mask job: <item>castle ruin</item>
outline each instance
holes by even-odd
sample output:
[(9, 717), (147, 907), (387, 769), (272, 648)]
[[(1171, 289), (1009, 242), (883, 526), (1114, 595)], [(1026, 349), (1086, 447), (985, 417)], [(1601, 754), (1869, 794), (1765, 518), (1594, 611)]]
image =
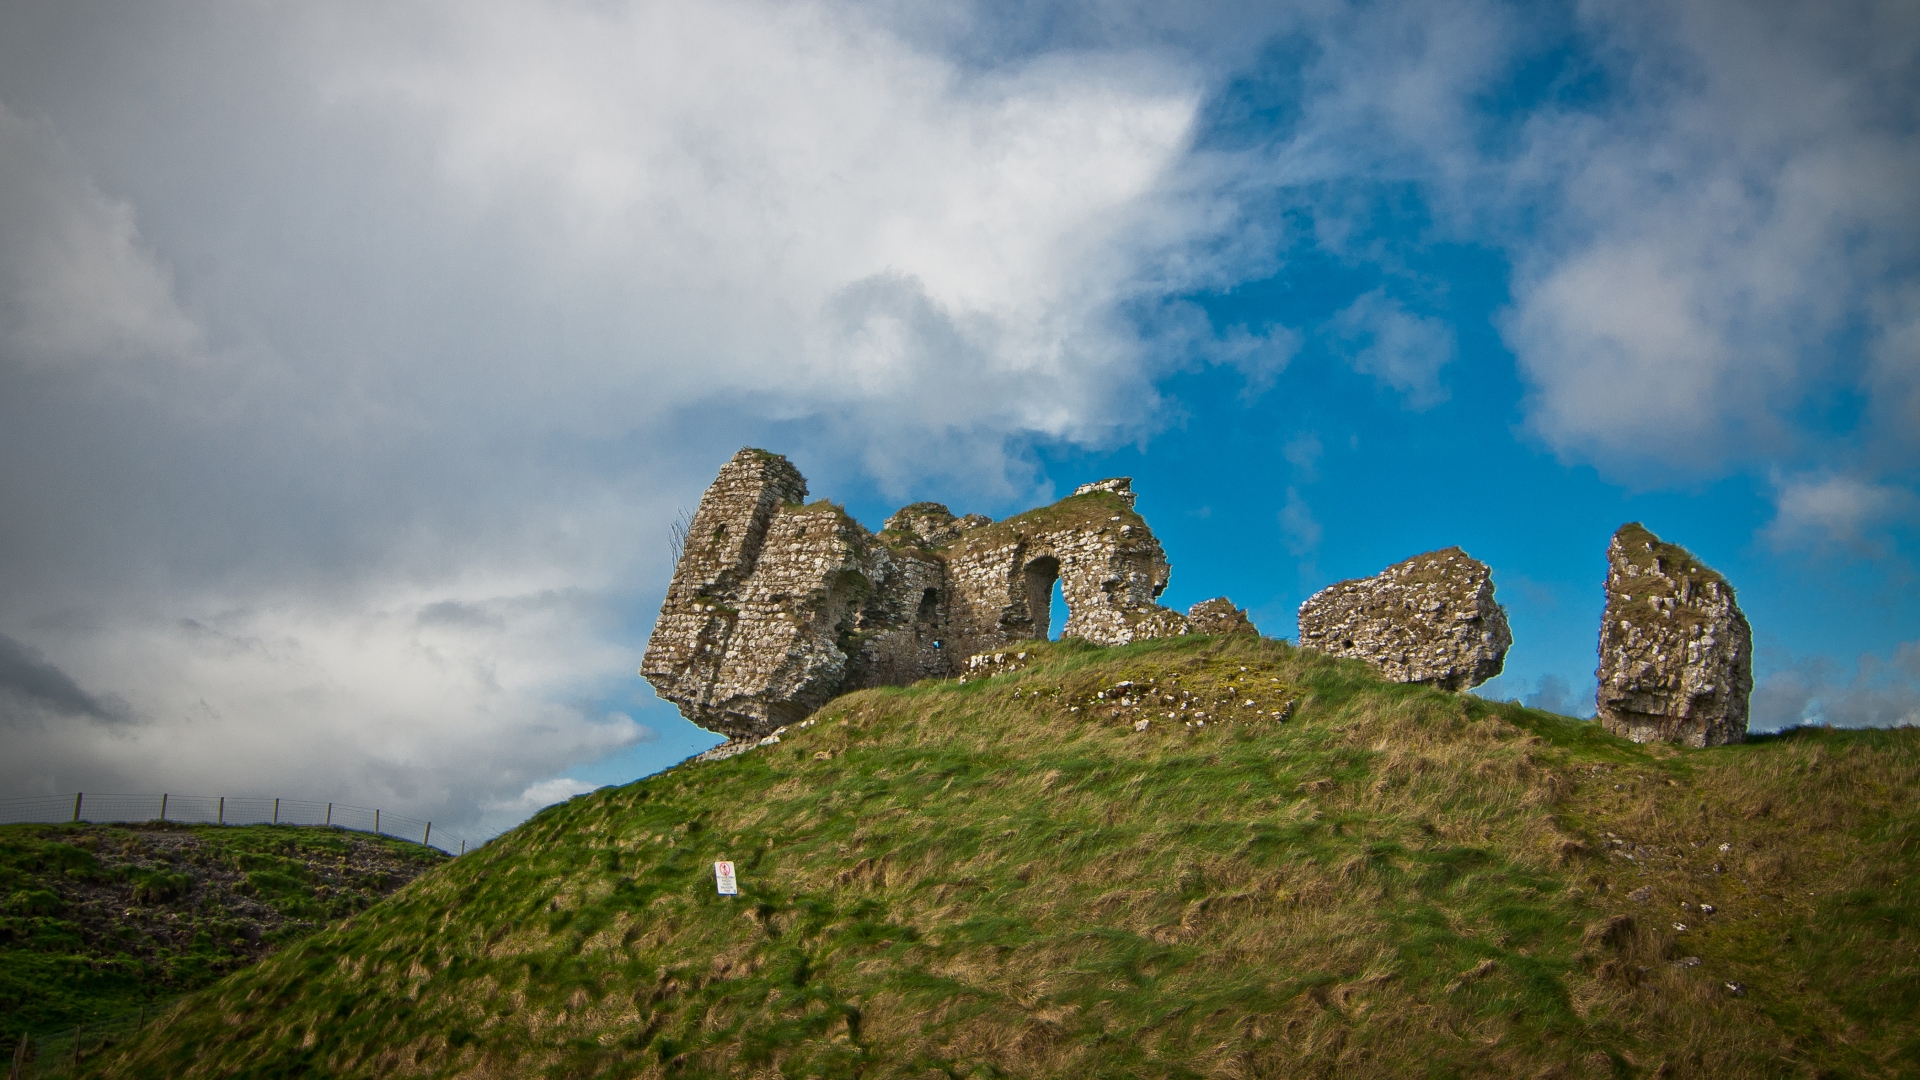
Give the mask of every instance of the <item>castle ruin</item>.
[(1090, 483), (1057, 503), (996, 522), (978, 515), (957, 516), (938, 503), (915, 503), (896, 512), (875, 535), (830, 501), (807, 502), (807, 482), (784, 456), (748, 447), (735, 454), (705, 493), (691, 523), (640, 672), (695, 724), (736, 739), (757, 738), (807, 715), (833, 697), (849, 690), (957, 675), (968, 656), (1051, 636), (1051, 597), (1057, 581), (1067, 610), (1061, 635), (1107, 646), (1196, 632), (1253, 631), (1243, 614), (1222, 599), (1195, 606), (1207, 630), (1197, 631), (1188, 617), (1156, 603), (1171, 575), (1165, 552), (1135, 508), (1129, 478)]

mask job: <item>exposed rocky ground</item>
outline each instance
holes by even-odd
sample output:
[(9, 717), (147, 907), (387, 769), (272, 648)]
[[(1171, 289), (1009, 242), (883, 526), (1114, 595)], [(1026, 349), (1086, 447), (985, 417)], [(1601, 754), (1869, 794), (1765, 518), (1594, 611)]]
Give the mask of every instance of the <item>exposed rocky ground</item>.
[(149, 825), (0, 825), (0, 1009), (0, 1035), (9, 1049), (22, 1029), (40, 1032), (98, 1018), (203, 986), (311, 932), (359, 912), (447, 859), (436, 850), (394, 840), (334, 829), (282, 826), (220, 827), (153, 823)]

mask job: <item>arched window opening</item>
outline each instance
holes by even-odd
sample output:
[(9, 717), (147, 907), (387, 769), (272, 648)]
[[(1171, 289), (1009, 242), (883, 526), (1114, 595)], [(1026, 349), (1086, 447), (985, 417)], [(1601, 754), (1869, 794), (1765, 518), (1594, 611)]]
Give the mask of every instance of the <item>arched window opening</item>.
[(1053, 599), (1059, 575), (1060, 565), (1058, 559), (1051, 556), (1042, 556), (1027, 563), (1024, 569), (1024, 584), (1033, 638), (1049, 641), (1053, 636)]

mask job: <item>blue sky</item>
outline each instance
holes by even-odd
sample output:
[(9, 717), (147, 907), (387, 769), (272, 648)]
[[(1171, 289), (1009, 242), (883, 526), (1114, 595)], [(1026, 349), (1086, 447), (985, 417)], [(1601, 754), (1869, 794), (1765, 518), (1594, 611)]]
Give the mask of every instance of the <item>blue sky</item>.
[(658, 703), (634, 672), (668, 575), (666, 527), (739, 445), (777, 449), (870, 526), (917, 498), (1003, 517), (1109, 475), (1130, 475), (1174, 565), (1171, 603), (1228, 594), (1278, 637), (1314, 589), (1453, 543), (1491, 564), (1517, 640), (1492, 694), (1589, 713), (1604, 549), (1613, 528), (1638, 519), (1731, 579), (1757, 632), (1756, 725), (1893, 723), (1920, 717), (1920, 615), (1913, 575), (1920, 496), (1920, 15), (1901, 3), (1286, 4), (1264, 5), (721, 3), (694, 5), (505, 0), (294, 11), (184, 0), (129, 13), (107, 4), (17, 4), (0, 11), (0, 462), (0, 712), (14, 748), (4, 781), (23, 792), (189, 789), (376, 803), (485, 834), (565, 794), (658, 769), (715, 740)]

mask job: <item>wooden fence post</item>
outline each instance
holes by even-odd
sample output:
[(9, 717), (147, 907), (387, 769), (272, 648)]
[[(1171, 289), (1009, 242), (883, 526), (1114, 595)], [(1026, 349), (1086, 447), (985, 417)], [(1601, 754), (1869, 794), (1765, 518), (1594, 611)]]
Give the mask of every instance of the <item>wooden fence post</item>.
[(83, 797), (83, 793), (76, 793), (75, 801), (72, 821), (77, 824), (80, 821)]
[(423, 837), (423, 846), (427, 846), (430, 842), (431, 822), (429, 821), (426, 825)]
[(330, 801), (327, 805), (326, 820), (326, 825), (330, 827), (331, 825), (331, 817), (333, 805)]
[(218, 824), (224, 825), (224, 795), (219, 798), (218, 816), (217, 821)]
[(168, 798), (168, 794), (163, 793), (159, 818), (163, 823), (166, 819), (166, 814)]
[(380, 810), (376, 807), (374, 824), (375, 826), (374, 831), (376, 835), (381, 835), (380, 824)]
[(273, 824), (278, 825), (278, 814), (280, 806), (280, 798), (276, 797), (274, 801), (273, 818)]

